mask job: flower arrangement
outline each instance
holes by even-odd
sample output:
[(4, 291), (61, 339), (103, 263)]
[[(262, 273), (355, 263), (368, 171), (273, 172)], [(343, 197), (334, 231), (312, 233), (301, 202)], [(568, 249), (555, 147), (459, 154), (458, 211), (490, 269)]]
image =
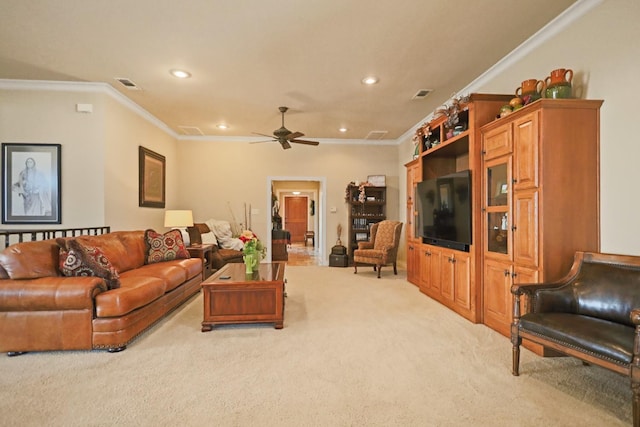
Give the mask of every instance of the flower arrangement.
[(250, 230), (244, 230), (238, 238), (244, 243), (243, 250), (242, 250), (245, 255), (250, 253), (259, 255), (259, 260), (263, 259), (266, 255), (266, 248), (263, 244), (258, 238), (257, 235)]

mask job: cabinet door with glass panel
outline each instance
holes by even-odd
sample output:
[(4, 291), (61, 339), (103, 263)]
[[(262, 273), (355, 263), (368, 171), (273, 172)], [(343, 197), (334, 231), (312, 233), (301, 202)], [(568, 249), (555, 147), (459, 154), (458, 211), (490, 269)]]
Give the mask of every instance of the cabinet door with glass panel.
[(512, 181), (511, 172), (511, 166), (512, 156), (506, 156), (484, 162), (484, 204), (483, 208), (485, 233), (484, 238), (484, 255), (491, 255), (501, 259), (512, 259), (512, 247), (511, 230), (509, 226), (511, 218), (511, 195), (510, 186)]

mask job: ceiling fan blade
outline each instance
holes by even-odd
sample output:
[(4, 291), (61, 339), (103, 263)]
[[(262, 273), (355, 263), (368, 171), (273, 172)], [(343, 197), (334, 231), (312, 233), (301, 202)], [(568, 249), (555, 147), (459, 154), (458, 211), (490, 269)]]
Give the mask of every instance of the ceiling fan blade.
[(291, 146), (288, 141), (284, 140), (282, 140), (281, 142), (280, 140), (281, 146), (282, 144), (283, 149), (290, 149), (291, 147)]
[(277, 141), (274, 139), (272, 139), (270, 140), (254, 141), (250, 141), (249, 144), (263, 143)]
[(286, 138), (289, 140), (291, 140), (304, 136), (304, 134), (296, 131), (297, 132), (293, 132), (287, 135)]
[(316, 146), (319, 145), (319, 142), (317, 141), (299, 140), (290, 140), (290, 142)]
[(274, 138), (274, 136), (272, 135), (270, 135), (254, 132), (251, 133), (253, 134), (266, 137), (270, 138)]

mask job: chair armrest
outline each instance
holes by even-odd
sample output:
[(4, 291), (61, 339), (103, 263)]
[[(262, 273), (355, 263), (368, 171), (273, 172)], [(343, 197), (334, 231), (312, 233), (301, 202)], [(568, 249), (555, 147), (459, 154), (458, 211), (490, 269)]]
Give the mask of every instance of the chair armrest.
[(577, 305), (571, 284), (571, 282), (558, 281), (558, 282), (515, 284), (510, 288), (513, 295), (518, 297), (524, 295), (529, 296), (529, 304), (527, 305), (530, 311), (535, 313), (548, 312), (575, 312)]
[(372, 242), (358, 242), (358, 249), (373, 249), (374, 247), (374, 243)]
[(93, 308), (96, 295), (108, 290), (103, 279), (96, 277), (44, 277), (44, 278), (21, 280), (0, 280), (0, 311), (38, 311)]

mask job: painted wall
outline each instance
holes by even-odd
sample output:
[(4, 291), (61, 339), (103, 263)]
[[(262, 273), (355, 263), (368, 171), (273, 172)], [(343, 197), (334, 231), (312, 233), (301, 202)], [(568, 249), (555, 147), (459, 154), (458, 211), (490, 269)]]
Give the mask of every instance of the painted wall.
[[(142, 145), (167, 157), (166, 193), (167, 209), (176, 209), (179, 188), (176, 139), (115, 98), (98, 85), (75, 85), (66, 83), (44, 85), (42, 90), (0, 89), (0, 142), (38, 143), (58, 143), (62, 145), (62, 224), (58, 226), (39, 226), (35, 228), (68, 228), (110, 225), (113, 230), (154, 228), (163, 231), (164, 209), (142, 208), (138, 206), (138, 146)], [(77, 103), (92, 104), (93, 113), (78, 113), (75, 108)], [(2, 225), (7, 229), (34, 228), (34, 225)]]
[[(211, 142), (187, 140), (178, 142), (179, 148), (180, 191), (178, 200), (185, 208), (193, 210), (196, 221), (212, 218), (231, 220), (234, 216), (238, 223), (244, 222), (244, 205), (250, 205), (254, 213), (251, 218), (252, 229), (260, 236), (270, 236), (270, 187), (267, 179), (285, 177), (305, 177), (324, 178), (326, 182), (326, 228), (327, 244), (324, 249), (323, 260), (328, 264), (328, 252), (335, 241), (335, 231), (339, 223), (347, 230), (348, 211), (344, 199), (345, 188), (351, 180), (365, 181), (368, 175), (387, 175), (387, 218), (399, 219), (399, 200), (398, 151), (396, 146), (374, 146), (322, 144), (316, 147), (296, 146), (288, 150), (283, 150), (274, 143), (252, 144), (241, 142)], [(335, 213), (330, 212), (333, 207), (337, 208)]]
[(126, 230), (151, 228), (164, 232), (164, 215), (165, 209), (144, 207), (139, 207), (139, 162), (138, 147), (142, 146), (164, 156), (166, 160), (166, 209), (184, 209), (178, 201), (180, 188), (178, 159), (176, 139), (111, 97), (105, 103), (105, 144), (104, 148), (105, 158), (105, 186), (104, 190), (105, 210), (105, 224), (110, 225), (113, 230)]
[[(62, 225), (52, 226), (35, 226), (35, 228), (66, 228), (99, 226), (107, 224), (105, 216), (105, 200), (104, 195), (105, 179), (104, 144), (105, 146), (104, 102), (105, 96), (95, 92), (77, 92), (71, 93), (57, 90), (45, 91), (21, 90), (0, 90), (0, 142), (61, 144), (61, 200)], [(76, 113), (76, 103), (89, 103), (94, 105), (94, 113)], [(1, 225), (6, 229), (34, 228), (34, 225)]]
[[(266, 181), (271, 177), (323, 177), (326, 181), (326, 238), (331, 241), (338, 223), (346, 229), (347, 213), (343, 198), (346, 184), (353, 180), (365, 180), (368, 174), (387, 175), (389, 219), (404, 218), (406, 176), (403, 164), (411, 159), (413, 147), (409, 133), (399, 146), (372, 146), (322, 144), (318, 147), (297, 146), (289, 150), (274, 149), (273, 144), (253, 144), (234, 142), (179, 141), (103, 90), (15, 90), (2, 87), (0, 91), (0, 142), (62, 143), (62, 214), (64, 227), (111, 225), (114, 229), (163, 228), (163, 209), (138, 208), (138, 144), (167, 156), (167, 209), (193, 209), (196, 219), (219, 218), (232, 220), (232, 216), (242, 216), (245, 203), (258, 211), (252, 218), (253, 229), (262, 236), (268, 232), (269, 188)], [(635, 166), (640, 146), (632, 130), (637, 107), (635, 97), (639, 93), (640, 49), (633, 41), (640, 39), (640, 26), (635, 22), (640, 13), (640, 2), (625, 0), (606, 0), (556, 34), (529, 50), (521, 50), (488, 74), (471, 83), (469, 92), (512, 93), (523, 79), (543, 78), (553, 69), (563, 67), (576, 71), (574, 82), (584, 97), (605, 99), (601, 114), (601, 217), (602, 251), (640, 255), (640, 223), (635, 219), (640, 206), (634, 186), (640, 179), (640, 171)], [(93, 114), (76, 113), (76, 103), (91, 103), (94, 107)]]
[[(601, 251), (606, 252), (640, 255), (640, 222), (637, 218), (640, 207), (637, 185), (640, 180), (640, 170), (637, 166), (637, 160), (640, 156), (640, 143), (634, 130), (635, 119), (638, 109), (636, 97), (640, 90), (640, 47), (636, 41), (640, 39), (640, 26), (636, 23), (640, 13), (640, 2), (628, 0), (606, 0), (523, 56), (507, 59), (498, 74), (488, 79), (478, 78), (480, 83), (471, 88), (471, 92), (512, 94), (523, 80), (531, 78), (544, 79), (553, 70), (559, 68), (571, 68), (574, 72), (574, 90), (584, 98), (605, 100), (601, 110)], [(408, 136), (399, 146), (399, 160), (402, 164), (411, 160), (414, 148)], [(400, 185), (401, 193), (400, 200), (406, 200), (406, 173), (402, 177)]]

